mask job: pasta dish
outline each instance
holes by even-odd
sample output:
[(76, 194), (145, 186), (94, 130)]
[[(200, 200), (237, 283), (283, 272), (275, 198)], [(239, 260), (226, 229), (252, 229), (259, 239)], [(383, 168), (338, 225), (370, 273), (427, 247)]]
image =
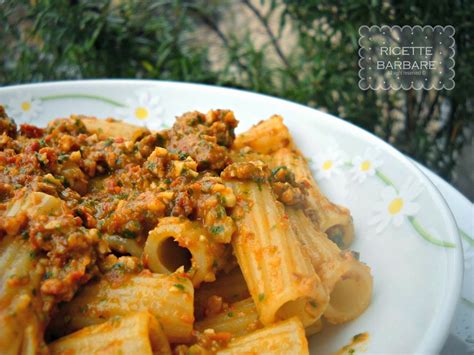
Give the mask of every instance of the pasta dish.
[(92, 354), (99, 353), (156, 354), (234, 354), (251, 353), (308, 354), (307, 337), (330, 325), (351, 321), (360, 315), (370, 304), (372, 289), (370, 269), (349, 248), (354, 238), (354, 228), (349, 210), (330, 201), (321, 191), (312, 175), (307, 161), (293, 140), (281, 117), (275, 115), (235, 137), (234, 130), (238, 123), (231, 110), (212, 110), (206, 113), (188, 112), (177, 118), (171, 129), (153, 131), (113, 119), (104, 120), (76, 115), (51, 121), (44, 129), (26, 123), (17, 126), (0, 105), (0, 354)]

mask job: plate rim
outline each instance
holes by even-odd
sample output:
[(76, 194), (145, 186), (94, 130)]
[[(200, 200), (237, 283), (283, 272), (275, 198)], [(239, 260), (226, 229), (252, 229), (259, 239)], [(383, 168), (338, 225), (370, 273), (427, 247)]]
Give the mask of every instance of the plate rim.
[(371, 142), (383, 147), (389, 153), (413, 172), (430, 191), (430, 196), (438, 201), (444, 208), (442, 212), (450, 223), (446, 227), (449, 232), (449, 238), (457, 247), (449, 250), (454, 253), (453, 257), (448, 255), (447, 266), (455, 273), (446, 278), (450, 292), (446, 293), (442, 312), (438, 312), (431, 321), (431, 326), (415, 346), (416, 353), (439, 352), (442, 348), (449, 334), (450, 327), (453, 320), (457, 304), (461, 293), (463, 274), (463, 258), (462, 243), (454, 216), (441, 192), (422, 170), (408, 157), (385, 141), (366, 130), (350, 122), (329, 113), (289, 100), (273, 96), (236, 88), (198, 83), (163, 80), (141, 79), (112, 79), (91, 79), (48, 81), (36, 83), (18, 84), (0, 87), (0, 94), (12, 92), (23, 89), (40, 88), (49, 89), (78, 86), (82, 88), (89, 86), (108, 84), (138, 85), (157, 85), (165, 87), (193, 87), (211, 91), (215, 90), (220, 91), (233, 92), (238, 95), (249, 95), (261, 100), (274, 100), (280, 104), (293, 106), (305, 110), (316, 111), (320, 119), (327, 121), (327, 124), (350, 128), (355, 137), (367, 142)]

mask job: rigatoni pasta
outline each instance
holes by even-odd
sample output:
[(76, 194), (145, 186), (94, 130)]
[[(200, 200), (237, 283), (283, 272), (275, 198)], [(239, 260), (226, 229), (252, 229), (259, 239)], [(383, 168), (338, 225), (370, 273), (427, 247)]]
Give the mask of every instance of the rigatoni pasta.
[(266, 325), (270, 324), (277, 320), (298, 316), (306, 327), (315, 322), (326, 308), (328, 301), (328, 295), (315, 271), (311, 261), (298, 242), (284, 214), (283, 208), (273, 195), (267, 182), (258, 183), (251, 181), (241, 181), (228, 179), (227, 184), (233, 188), (235, 194), (241, 198), (239, 207), (235, 212), (234, 217), (237, 221), (238, 227), (238, 232), (235, 236), (232, 244), (241, 269), (259, 313), (261, 322)]
[(347, 322), (359, 316), (368, 306), (371, 300), (372, 286), (372, 279), (369, 268), (354, 258), (352, 252), (342, 252), (335, 243), (328, 239), (326, 235), (315, 228), (303, 211), (289, 207), (286, 210), (291, 224), (297, 238), (305, 248), (310, 256), (313, 264), (322, 282), (330, 296), (330, 301), (324, 313), (324, 317), (329, 321), (334, 324)]
[(148, 133), (148, 129), (127, 123), (125, 122), (112, 119), (108, 119), (104, 120), (100, 119), (82, 116), (74, 116), (71, 118), (75, 119), (75, 118), (79, 119), (83, 122), (85, 126), (88, 131), (101, 137), (105, 137), (105, 139), (112, 137), (121, 137), (133, 141)]
[(232, 148), (237, 151), (246, 147), (252, 150), (246, 154), (254, 158), (252, 151), (261, 154), (261, 159), (270, 164), (272, 168), (277, 169), (283, 167), (288, 168), (295, 176), (297, 183), (305, 186), (307, 194), (307, 213), (315, 224), (342, 248), (348, 248), (354, 239), (354, 228), (349, 210), (333, 203), (321, 192), (311, 173), (311, 171), (305, 158), (296, 146), (288, 130), (280, 116), (275, 115), (259, 123), (237, 137)]
[[(40, 287), (44, 276), (45, 268), (36, 261), (36, 251), (33, 245), (26, 240), (25, 236), (7, 235), (0, 239), (0, 351), (5, 354), (33, 354), (43, 351), (46, 347), (43, 338), (45, 319), (48, 315), (47, 301), (40, 297)], [(7, 204), (5, 211), (5, 216), (2, 222), (6, 224), (11, 220), (15, 222), (19, 219), (25, 220), (29, 218), (42, 218), (46, 220), (47, 216), (54, 216), (60, 214), (64, 206), (62, 201), (56, 197), (40, 192), (34, 192), (23, 195)], [(11, 228), (16, 229), (19, 225), (12, 225)]]
[(70, 302), (61, 307), (59, 312), (51, 326), (53, 333), (62, 334), (77, 330), (87, 326), (101, 323), (116, 316), (124, 316), (134, 311), (148, 311), (159, 321), (168, 339), (172, 342), (186, 342), (190, 340), (194, 322), (193, 309), (193, 295), (194, 291), (191, 281), (187, 278), (176, 275), (169, 275), (142, 273), (142, 274), (125, 278), (117, 285), (105, 279), (88, 285)]
[(222, 308), (218, 313), (207, 316), (195, 324), (195, 330), (204, 331), (207, 329), (212, 329), (217, 332), (224, 332), (232, 334), (232, 336), (241, 336), (250, 333), (254, 331), (262, 326), (258, 319), (258, 313), (253, 300), (251, 297), (229, 305)]
[(78, 331), (55, 341), (49, 347), (51, 354), (55, 355), (96, 354), (100, 353), (117, 354), (139, 354), (150, 355), (154, 354), (166, 355), (171, 354), (171, 349), (158, 321), (149, 312), (131, 313), (133, 314), (123, 317), (115, 317), (102, 324), (85, 327)]
[(345, 249), (349, 247), (354, 238), (354, 228), (352, 218), (348, 209), (333, 203), (322, 193), (312, 175), (306, 159), (296, 149), (283, 148), (272, 155), (272, 165), (274, 169), (281, 167), (286, 167), (294, 174), (296, 182), (305, 187), (307, 206), (305, 210), (308, 215), (315, 224), (317, 228), (328, 235), (330, 239), (337, 243), (341, 248)]
[(342, 251), (333, 241), (346, 248), (354, 237), (352, 219), (348, 210), (329, 201), (318, 187), (305, 160), (280, 116), (275, 115), (236, 137), (234, 131), (238, 123), (230, 110), (212, 110), (207, 113), (189, 112), (177, 118), (171, 129), (156, 132), (121, 121), (74, 115), (50, 122), (45, 129), (24, 123), (19, 129), (0, 105), (0, 276), (0, 353), (5, 354), (93, 354), (116, 353), (165, 354), (239, 354), (243, 353), (308, 354), (306, 336), (323, 331), (326, 322), (337, 324), (349, 321), (360, 315), (370, 303), (372, 282), (369, 268), (348, 251)]
[(245, 280), (239, 267), (235, 267), (231, 272), (221, 272), (216, 275), (216, 281), (209, 283), (203, 283), (199, 288), (195, 290), (195, 314), (197, 319), (201, 319), (204, 315), (207, 308), (213, 308), (213, 303), (220, 302), (219, 308), (222, 302), (231, 303), (238, 302), (250, 297), (250, 294)]
[(226, 252), (224, 245), (213, 240), (199, 223), (173, 217), (167, 217), (161, 219), (157, 227), (150, 232), (145, 245), (144, 256), (146, 265), (153, 271), (159, 273), (170, 274), (181, 268), (191, 276), (194, 286), (198, 286), (204, 281), (209, 282), (215, 280), (215, 273), (224, 267)]
[(283, 123), (282, 116), (274, 115), (266, 120), (260, 122), (245, 132), (241, 133), (235, 140), (232, 149), (237, 150), (247, 147), (258, 153), (265, 154), (269, 154), (286, 147), (290, 145), (292, 141), (291, 136), (287, 128)]
[(45, 345), (43, 341), (43, 314), (39, 297), (35, 297), (33, 290), (38, 290), (41, 280), (41, 273), (35, 270), (30, 254), (34, 251), (29, 247), (28, 242), (18, 239), (7, 237), (0, 240), (0, 348), (3, 354), (33, 354), (40, 351), (41, 347)]
[(226, 349), (221, 350), (216, 353), (219, 355), (226, 355), (247, 353), (254, 354), (302, 354), (300, 355), (309, 354), (308, 346), (303, 327), (300, 320), (296, 316), (285, 321), (275, 323), (269, 326), (245, 336), (237, 338), (231, 341)]

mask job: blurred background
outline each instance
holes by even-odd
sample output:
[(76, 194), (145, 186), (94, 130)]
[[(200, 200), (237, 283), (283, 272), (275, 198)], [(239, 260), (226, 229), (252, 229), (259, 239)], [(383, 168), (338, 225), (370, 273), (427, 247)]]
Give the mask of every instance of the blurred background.
[[(254, 0), (167, 1), (135, 0), (34, 0), (24, 1), (0, 0), (0, 85), (57, 80), (92, 78), (145, 78), (197, 82), (245, 89), (281, 97), (329, 112), (372, 132), (449, 181), (472, 201), (474, 197), (474, 70), (473, 25), (474, 2), (469, 0), (372, 0), (322, 1)], [(456, 31), (455, 90), (361, 91), (358, 86), (358, 30), (360, 25), (453, 25)]]

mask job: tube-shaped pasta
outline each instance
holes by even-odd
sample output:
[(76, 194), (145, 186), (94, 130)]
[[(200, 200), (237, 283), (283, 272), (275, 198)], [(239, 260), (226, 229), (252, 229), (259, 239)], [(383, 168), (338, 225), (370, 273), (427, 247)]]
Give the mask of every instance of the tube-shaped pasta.
[(302, 210), (289, 207), (286, 210), (292, 227), (295, 232), (296, 238), (304, 245), (321, 280), (330, 296), (329, 304), (323, 316), (330, 322), (335, 324), (349, 321), (359, 316), (368, 306), (371, 300), (372, 288), (372, 278), (370, 274), (370, 268), (356, 260), (350, 252), (342, 252), (335, 243), (328, 239), (326, 235), (316, 229)]
[(311, 171), (305, 158), (295, 149), (284, 148), (277, 151), (273, 156), (272, 166), (275, 167), (285, 166), (294, 174), (296, 182), (306, 187), (307, 194), (306, 198), (308, 205), (306, 211), (313, 222), (317, 225), (319, 229), (327, 234), (329, 238), (335, 242), (343, 249), (348, 248), (354, 239), (354, 228), (352, 218), (348, 209), (333, 203), (320, 191), (319, 187), (313, 177)]
[(350, 263), (350, 268), (335, 285), (330, 296), (330, 302), (324, 314), (324, 318), (331, 323), (336, 324), (347, 322), (356, 318), (362, 314), (370, 304), (372, 294), (373, 280), (368, 266), (354, 259)]
[(87, 327), (55, 341), (48, 346), (51, 354), (63, 355), (88, 354), (161, 354), (166, 355), (171, 354), (170, 346), (163, 332), (159, 323), (154, 316), (147, 312), (141, 312), (139, 313), (133, 313), (125, 317), (116, 317), (111, 319), (104, 323)]
[(320, 332), (323, 328), (323, 325), (322, 318), (321, 318), (316, 321), (316, 322), (309, 326), (305, 328), (305, 333), (306, 337), (308, 337), (315, 334)]
[[(48, 313), (43, 311), (43, 305), (40, 295), (40, 286), (42, 277), (45, 270), (41, 265), (36, 265), (37, 261), (31, 257), (34, 253), (31, 243), (18, 236), (7, 236), (0, 239), (0, 353), (5, 354), (34, 354), (44, 350), (45, 345), (43, 340), (44, 326), (44, 321)], [(60, 199), (42, 192), (30, 192), (17, 199), (12, 200), (8, 205), (5, 217), (14, 217), (21, 213), (25, 213), (31, 218), (47, 214), (61, 213), (63, 203)]]
[(210, 282), (215, 280), (215, 275), (216, 271), (223, 267), (225, 262), (225, 245), (215, 242), (202, 227), (200, 223), (181, 218), (173, 217), (166, 217), (161, 219), (157, 227), (149, 233), (144, 250), (144, 261), (153, 272), (169, 274), (182, 267), (192, 276), (192, 282), (195, 287), (199, 286), (202, 281)]
[(42, 192), (30, 192), (22, 198), (17, 199), (12, 201), (9, 206), (5, 217), (11, 217), (16, 216), (19, 212), (24, 212), (30, 217), (41, 215), (45, 215), (53, 213), (57, 213), (62, 209), (63, 203), (59, 198), (52, 196)]
[(13, 237), (7, 236), (0, 240), (0, 353), (5, 354), (36, 354), (43, 344), (43, 337), (44, 326), (42, 320), (41, 303), (39, 299), (39, 287), (41, 280), (41, 274), (40, 269), (34, 267), (34, 262), (30, 255), (32, 251), (28, 242), (17, 236)]
[(244, 336), (236, 338), (230, 341), (228, 347), (217, 352), (218, 355), (244, 354), (273, 354), (277, 355), (296, 354), (302, 355), (309, 354), (308, 345), (303, 326), (298, 318), (294, 317), (285, 321), (279, 322)]
[(109, 138), (114, 138), (121, 137), (127, 140), (131, 140), (133, 141), (139, 138), (145, 134), (149, 133), (149, 129), (121, 121), (110, 119), (102, 120), (104, 119), (98, 119), (94, 117), (80, 116), (76, 116), (72, 115), (70, 119), (80, 119), (84, 124), (89, 132), (97, 134), (98, 137), (102, 139)]
[(282, 116), (274, 115), (266, 120), (260, 122), (256, 125), (252, 126), (249, 130), (238, 135), (233, 144), (232, 149), (239, 150), (245, 147), (249, 147), (256, 152), (264, 154), (269, 154), (281, 148), (287, 147), (292, 142), (291, 137), (287, 127), (283, 123)]
[(195, 328), (200, 331), (204, 331), (207, 329), (212, 329), (216, 332), (224, 332), (232, 334), (234, 336), (241, 336), (249, 333), (262, 326), (258, 320), (258, 314), (253, 299), (249, 297), (249, 298), (232, 304), (224, 309), (218, 314), (207, 317), (201, 321), (200, 321), (195, 324)]
[(122, 316), (134, 311), (148, 311), (157, 318), (170, 342), (186, 342), (190, 340), (194, 320), (193, 311), (193, 288), (190, 280), (176, 275), (164, 275), (145, 273), (126, 277), (117, 285), (105, 279), (101, 279), (97, 282), (87, 284), (75, 298), (61, 307), (58, 314), (52, 321), (51, 328), (53, 334), (64, 334), (91, 325), (100, 323), (115, 316)]
[(143, 247), (135, 239), (125, 238), (121, 236), (117, 235), (105, 235), (104, 238), (107, 242), (111, 250), (121, 253), (119, 254), (129, 254), (136, 257), (141, 258), (143, 251)]
[(238, 230), (232, 242), (235, 254), (257, 308), (262, 323), (267, 325), (279, 319), (285, 319), (294, 316), (299, 317), (305, 326), (312, 324), (321, 316), (328, 303), (328, 295), (313, 267), (309, 256), (305, 253), (290, 227), (282, 205), (276, 200), (268, 183), (242, 182), (234, 180), (226, 183), (233, 188), (238, 200), (238, 206), (234, 209), (233, 216), (237, 222)]
[(195, 313), (198, 319), (203, 317), (204, 310), (208, 304), (209, 298), (213, 296), (216, 296), (221, 298), (223, 302), (234, 303), (245, 299), (246, 298), (250, 297), (249, 291), (245, 280), (239, 267), (237, 267), (228, 273), (220, 272), (217, 276), (216, 281), (202, 284), (199, 288), (195, 290)]

